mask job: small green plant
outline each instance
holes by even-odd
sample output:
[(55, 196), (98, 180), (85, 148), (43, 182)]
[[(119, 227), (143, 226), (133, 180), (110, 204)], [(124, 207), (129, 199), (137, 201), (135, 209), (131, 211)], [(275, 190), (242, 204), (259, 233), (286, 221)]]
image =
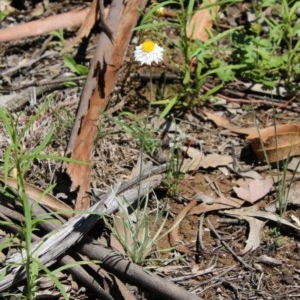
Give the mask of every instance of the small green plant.
[[(121, 112), (118, 118), (109, 116), (107, 114), (107, 118), (111, 120), (116, 124), (120, 126), (122, 131), (123, 131), (139, 142), (143, 147), (148, 154), (153, 154), (156, 149), (160, 146), (160, 141), (155, 137), (155, 133), (146, 126), (145, 125), (145, 120), (132, 113), (128, 112)], [(125, 117), (126, 121), (119, 120), (121, 117)]]
[[(299, 39), (300, 33), (300, 25), (297, 21), (297, 12), (300, 7), (299, 1), (280, 1), (276, 0), (268, 1), (266, 0), (253, 3), (253, 8), (256, 13), (256, 19), (251, 25), (249, 29), (243, 28), (233, 35), (232, 43), (232, 47), (235, 48), (234, 54), (235, 62), (242, 62), (246, 65), (237, 74), (244, 79), (262, 83), (268, 87), (276, 87), (281, 80), (286, 84), (290, 85), (300, 73), (300, 63), (299, 59), (300, 43)], [(262, 11), (268, 7), (269, 12), (266, 16)]]
[(66, 43), (66, 41), (64, 35), (64, 30), (62, 29), (58, 29), (60, 30), (57, 30), (50, 32), (50, 36), (51, 35), (56, 38), (57, 38), (57, 40), (49, 42), (51, 43), (49, 44), (53, 46), (57, 49), (56, 50), (60, 51), (65, 47)]
[[(183, 61), (183, 65), (177, 65), (172, 67), (178, 68), (182, 78), (182, 82), (178, 87), (174, 95), (162, 100), (158, 99), (152, 104), (163, 105), (164, 109), (159, 118), (164, 118), (176, 106), (187, 106), (200, 103), (212, 94), (218, 91), (225, 83), (234, 79), (235, 70), (242, 68), (244, 64), (238, 64), (232, 65), (225, 55), (220, 49), (219, 44), (222, 40), (233, 33), (237, 28), (225, 31), (215, 35), (211, 32), (211, 38), (204, 43), (197, 40), (194, 41), (189, 38), (187, 30), (188, 25), (192, 16), (195, 11), (195, 0), (191, 0), (186, 5), (186, 1), (180, 0), (164, 1), (153, 6), (142, 18), (141, 25), (136, 28), (136, 30), (143, 31), (145, 35), (158, 36), (162, 39), (166, 40), (165, 44), (171, 47), (179, 50), (179, 56), (181, 56)], [(178, 8), (177, 18), (174, 23), (168, 22), (152, 22), (155, 17), (155, 12), (168, 5), (173, 5)], [(202, 96), (202, 100), (199, 99), (199, 91), (209, 76), (217, 76), (221, 82), (205, 95)], [(175, 43), (168, 41), (158, 30), (159, 27), (169, 27), (177, 27), (179, 34), (179, 38)], [(208, 3), (200, 9), (208, 9), (223, 3), (219, 2), (213, 4)]]
[[(191, 40), (188, 35), (187, 28), (192, 16), (197, 9), (195, 0), (186, 1), (179, 0), (164, 1), (154, 4), (148, 12), (144, 14), (140, 25), (136, 28), (141, 36), (149, 36), (160, 40), (169, 49), (165, 51), (171, 55), (175, 48), (182, 63), (170, 67), (176, 69), (182, 78), (182, 82), (173, 94), (164, 99), (158, 99), (154, 104), (165, 106), (160, 117), (165, 117), (176, 106), (187, 106), (203, 103), (204, 100), (213, 95), (227, 83), (237, 78), (246, 81), (262, 83), (265, 87), (273, 87), (281, 83), (287, 84), (293, 89), (293, 83), (300, 73), (300, 62), (299, 58), (300, 44), (300, 24), (297, 20), (297, 12), (300, 6), (299, 1), (281, 1), (275, 0), (253, 1), (252, 5), (256, 15), (256, 19), (245, 26), (222, 30), (218, 25), (219, 19), (215, 19), (215, 28), (208, 32), (210, 37), (207, 41)], [(160, 9), (170, 6), (177, 11), (175, 21), (160, 21), (156, 14)], [(210, 9), (217, 5), (221, 6), (232, 5), (240, 1), (230, 0), (232, 1), (217, 1), (213, 3), (204, 1), (200, 10)], [(215, 86), (199, 98), (199, 91), (210, 76), (217, 79)], [(163, 34), (164, 30), (169, 27), (176, 28), (179, 34), (179, 40), (171, 41)], [(265, 8), (272, 9), (266, 16)]]
[(88, 67), (84, 66), (85, 65), (77, 64), (76, 62), (72, 57), (65, 55), (64, 56), (64, 64), (73, 72), (78, 75), (87, 75), (89, 71)]
[(281, 247), (283, 244), (283, 238), (280, 233), (278, 227), (274, 227), (269, 229), (270, 234), (273, 240), (273, 245), (274, 245), (276, 249)]
[[(61, 160), (70, 162), (74, 160), (56, 155), (43, 154), (44, 150), (51, 139), (54, 132), (54, 125), (39, 144), (32, 150), (26, 150), (24, 140), (31, 127), (46, 110), (49, 106), (51, 98), (45, 102), (36, 114), (32, 116), (26, 124), (21, 129), (18, 125), (18, 119), (13, 117), (10, 113), (4, 110), (0, 109), (0, 119), (2, 120), (8, 140), (8, 144), (5, 152), (3, 169), (2, 171), (6, 182), (12, 169), (14, 171), (17, 188), (7, 190), (6, 185), (2, 191), (6, 196), (11, 197), (20, 203), (23, 209), (25, 220), (23, 224), (10, 224), (18, 227), (23, 234), (19, 235), (22, 243), (18, 246), (25, 249), (21, 253), (23, 259), (23, 263), (26, 273), (26, 292), (28, 300), (35, 299), (40, 264), (35, 257), (35, 253), (31, 249), (33, 233), (37, 228), (38, 224), (44, 220), (32, 216), (32, 208), (26, 192), (26, 188), (25, 177), (35, 159), (42, 159)], [(48, 193), (54, 186), (48, 188), (44, 193)], [(0, 248), (7, 246), (1, 244)], [(0, 277), (6, 275), (1, 273)], [(7, 266), (6, 270), (9, 270), (9, 266)], [(42, 269), (46, 269), (45, 265)]]
[(6, 19), (6, 18), (9, 14), (9, 12), (7, 11), (0, 11), (0, 22), (1, 22)]
[[(77, 75), (87, 75), (89, 71), (88, 67), (85, 66), (80, 64), (77, 64), (75, 60), (71, 57), (65, 54), (63, 58), (65, 66), (71, 71)], [(64, 84), (68, 87), (72, 87), (77, 86), (77, 83), (73, 81), (69, 80), (71, 81), (66, 81)]]
[[(119, 202), (119, 211), (124, 215), (117, 221), (121, 222), (122, 233), (117, 227), (111, 225), (116, 222), (117, 216), (111, 216), (112, 222), (106, 216), (104, 219), (107, 226), (110, 230), (112, 234), (122, 246), (127, 256), (135, 263), (142, 265), (151, 263), (154, 267), (155, 263), (164, 261), (167, 259), (160, 258), (160, 254), (172, 250), (170, 249), (159, 249), (157, 245), (160, 239), (164, 238), (171, 230), (164, 231), (165, 224), (167, 220), (168, 216), (164, 207), (160, 208), (160, 203), (156, 198), (156, 206), (154, 209), (155, 213), (154, 217), (149, 211), (149, 194), (146, 194), (143, 205), (139, 205), (138, 208), (128, 208), (126, 199), (121, 199)], [(132, 210), (132, 214), (129, 214), (128, 210)]]

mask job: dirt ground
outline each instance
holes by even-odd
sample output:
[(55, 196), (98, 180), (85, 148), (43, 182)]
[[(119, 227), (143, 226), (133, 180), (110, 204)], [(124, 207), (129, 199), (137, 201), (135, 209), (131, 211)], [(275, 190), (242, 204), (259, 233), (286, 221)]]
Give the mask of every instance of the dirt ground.
[[(205, 112), (224, 117), (239, 128), (253, 127), (257, 122), (261, 128), (273, 125), (274, 108), (266, 103), (252, 103), (252, 99), (269, 100), (269, 94), (251, 92), (244, 104), (216, 96), (199, 106), (175, 109), (171, 116), (160, 122), (158, 106), (153, 106), (148, 113), (149, 73), (146, 68), (139, 68), (133, 61), (132, 52), (139, 39), (134, 37), (124, 63), (115, 91), (105, 115), (100, 120), (98, 137), (92, 159), (91, 189), (105, 191), (116, 182), (128, 180), (137, 164), (141, 151), (138, 139), (115, 122), (114, 118), (134, 126), (131, 119), (121, 113), (129, 112), (143, 119), (148, 118), (154, 139), (163, 145), (152, 153), (148, 153), (145, 161), (158, 164), (169, 160), (173, 152), (177, 155), (179, 164), (195, 162), (191, 159), (203, 155), (214, 155), (213, 160), (187, 171), (176, 178), (167, 178), (155, 192), (160, 202), (166, 205), (169, 215), (164, 230), (171, 228), (177, 215), (193, 200), (197, 200), (179, 225), (178, 234), (180, 244), (185, 250), (175, 249), (161, 255), (167, 260), (183, 254), (181, 258), (169, 263), (162, 263), (152, 271), (204, 299), (300, 299), (300, 257), (299, 224), (293, 222), (293, 218), (300, 218), (299, 200), (290, 203), (283, 215), (295, 228), (285, 225), (258, 214), (245, 217), (227, 213), (231, 209), (248, 209), (254, 206), (267, 215), (265, 207), (276, 200), (276, 188), (271, 189), (253, 203), (241, 199), (234, 188), (238, 185), (238, 180), (263, 179), (283, 176), (284, 172), (275, 166), (270, 170), (267, 164), (257, 162), (245, 136), (215, 124)], [(51, 98), (49, 108), (34, 124), (22, 142), (27, 151), (34, 149), (44, 138), (54, 123), (54, 136), (45, 150), (46, 153), (63, 155), (67, 145), (84, 81), (83, 77), (72, 74), (64, 64), (59, 41), (46, 35), (0, 44), (0, 103), (12, 95), (25, 102), (12, 111), (20, 129), (47, 99)], [(82, 1), (65, 0), (33, 3), (25, 0), (26, 5), (13, 13), (0, 25), (2, 29), (8, 25), (51, 15), (82, 6)], [(26, 178), (28, 182), (43, 189), (55, 182), (60, 163), (49, 160), (36, 160)], [(61, 280), (68, 289), (71, 299), (101, 299), (92, 292), (87, 290), (66, 272)], [(277, 124), (298, 123), (298, 101), (291, 106), (276, 109)], [(92, 34), (85, 53), (76, 50), (72, 52), (77, 62), (87, 66), (95, 48), (96, 34)], [(257, 242), (256, 249), (243, 252), (250, 237), (249, 217), (262, 222), (261, 230), (257, 229), (251, 239)], [(4, 153), (8, 143), (2, 128), (0, 134), (0, 164), (4, 159)], [(136, 299), (152, 299), (148, 294), (129, 286)], [(54, 287), (40, 288), (41, 294), (51, 291), (51, 299), (60, 299)], [(165, 236), (156, 246), (161, 249), (170, 247), (169, 237)], [(72, 86), (68, 86), (56, 79), (74, 75)], [(73, 29), (65, 32), (64, 37), (67, 41), (76, 35)], [(233, 82), (224, 93), (238, 88), (238, 82)], [(287, 187), (295, 171), (287, 171)], [(1, 240), (10, 233), (0, 227)], [(158, 78), (154, 83), (155, 90), (160, 90), (161, 82)], [(157, 67), (154, 71), (160, 74), (164, 68)], [(293, 181), (300, 180), (297, 171)], [(3, 251), (1, 260), (9, 254)], [(275, 99), (283, 103), (288, 99)], [(198, 91), (201, 100), (202, 91)]]

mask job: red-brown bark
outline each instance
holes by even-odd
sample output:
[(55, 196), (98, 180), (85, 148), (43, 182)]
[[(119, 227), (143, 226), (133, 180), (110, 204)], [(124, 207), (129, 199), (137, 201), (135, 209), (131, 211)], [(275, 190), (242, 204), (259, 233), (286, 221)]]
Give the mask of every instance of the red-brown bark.
[[(74, 159), (89, 163), (98, 130), (98, 121), (101, 114), (108, 104), (111, 95), (114, 89), (118, 74), (122, 64), (132, 34), (132, 30), (138, 21), (139, 15), (139, 9), (143, 9), (148, 1), (140, 0), (122, 1), (116, 0), (112, 1), (110, 11), (105, 21), (106, 24), (113, 33), (113, 41), (104, 32), (100, 34), (94, 57), (92, 61), (89, 74), (81, 98), (80, 103), (75, 122), (67, 149), (67, 155)], [(86, 209), (90, 204), (86, 192), (89, 188), (90, 165), (71, 163), (67, 165), (66, 173), (71, 177), (73, 190), (78, 189), (76, 204), (76, 209)]]

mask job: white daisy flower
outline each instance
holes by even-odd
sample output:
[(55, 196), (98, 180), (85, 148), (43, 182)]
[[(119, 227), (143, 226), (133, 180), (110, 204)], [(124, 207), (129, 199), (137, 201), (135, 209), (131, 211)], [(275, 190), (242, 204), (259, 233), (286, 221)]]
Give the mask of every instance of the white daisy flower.
[(150, 40), (146, 40), (146, 41), (141, 44), (142, 45), (137, 46), (134, 52), (134, 55), (135, 61), (139, 62), (141, 65), (146, 64), (146, 65), (150, 65), (153, 63), (157, 63), (162, 62), (164, 49), (152, 41)]

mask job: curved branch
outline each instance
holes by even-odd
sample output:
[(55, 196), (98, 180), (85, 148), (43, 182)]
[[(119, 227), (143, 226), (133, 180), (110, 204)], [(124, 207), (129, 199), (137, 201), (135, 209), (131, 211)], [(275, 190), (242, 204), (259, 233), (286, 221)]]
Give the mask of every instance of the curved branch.
[(57, 29), (76, 26), (80, 26), (85, 19), (90, 9), (90, 8), (79, 10), (75, 10), (68, 12), (48, 17), (44, 19), (20, 24), (10, 27), (5, 28), (0, 30), (0, 42), (6, 42), (30, 37), (39, 35), (50, 32)]

